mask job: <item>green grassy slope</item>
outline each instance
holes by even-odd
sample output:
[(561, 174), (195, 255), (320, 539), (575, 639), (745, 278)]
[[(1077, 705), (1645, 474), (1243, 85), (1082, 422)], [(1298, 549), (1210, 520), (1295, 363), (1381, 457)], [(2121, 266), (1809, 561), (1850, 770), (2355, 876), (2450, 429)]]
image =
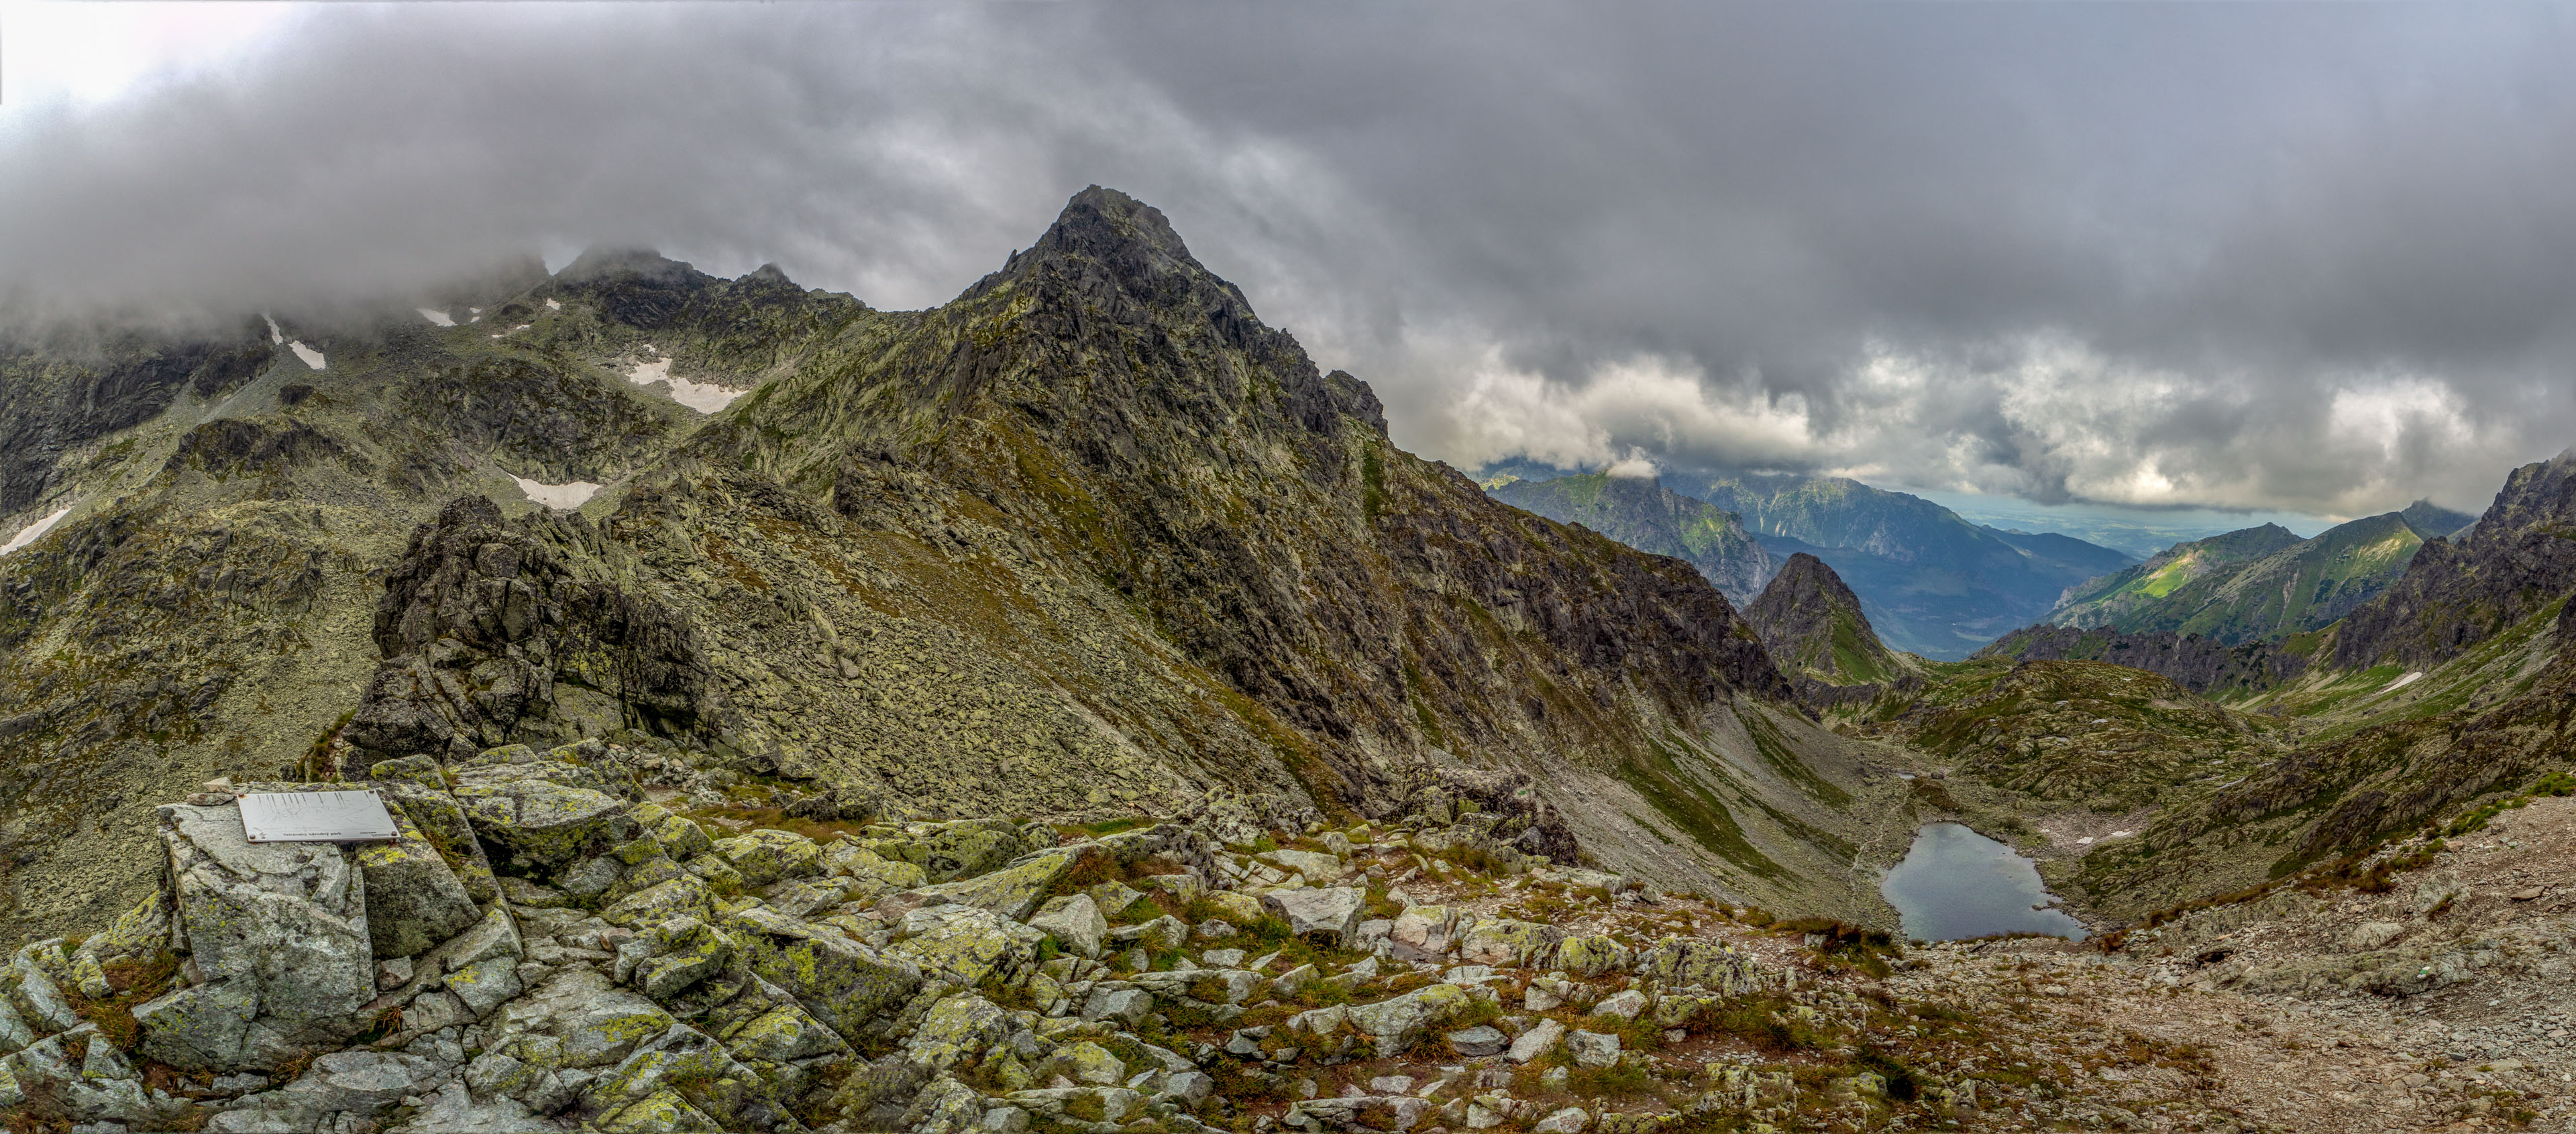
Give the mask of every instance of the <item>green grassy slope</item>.
[(2425, 538), (2397, 512), (2345, 523), (2305, 541), (2272, 524), (2177, 546), (2147, 563), (2071, 589), (2046, 620), (2059, 625), (2111, 628), (2136, 633), (2167, 631), (2205, 636), (2226, 644), (2273, 639), (2330, 625), (2401, 576)]

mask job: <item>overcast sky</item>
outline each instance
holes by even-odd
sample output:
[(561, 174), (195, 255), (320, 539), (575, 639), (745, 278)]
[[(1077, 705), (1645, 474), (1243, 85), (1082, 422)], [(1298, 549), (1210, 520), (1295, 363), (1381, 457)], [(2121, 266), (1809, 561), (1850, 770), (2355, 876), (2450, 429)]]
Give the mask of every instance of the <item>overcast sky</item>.
[(1161, 206), (1198, 254), (1318, 357), (1374, 383), (1404, 446), (1467, 468), (1505, 459), (1838, 471), (1883, 485), (2063, 500), (2366, 514), (2422, 497), (2482, 510), (2507, 469), (2576, 444), (2576, 9), (2551, 5), (2029, 4), (1503, 5), (1461, 4), (792, 5), (0, 6), (0, 287), (157, 310), (222, 310), (398, 292), (531, 248), (560, 259), (591, 242), (649, 245), (729, 275), (774, 259), (798, 279), (897, 308), (939, 303), (1031, 241), (1072, 192), (1097, 181)]

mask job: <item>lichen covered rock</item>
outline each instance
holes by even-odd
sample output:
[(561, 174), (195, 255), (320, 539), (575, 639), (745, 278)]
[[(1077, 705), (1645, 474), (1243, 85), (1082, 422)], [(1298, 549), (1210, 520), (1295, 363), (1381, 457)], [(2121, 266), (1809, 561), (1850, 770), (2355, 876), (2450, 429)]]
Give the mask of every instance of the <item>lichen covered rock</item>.
[(379, 959), (413, 956), (473, 925), (481, 916), (462, 881), (397, 802), (388, 807), (399, 835), (395, 840), (361, 845), (355, 857), (365, 880), (368, 920), (374, 956)]
[(337, 1043), (363, 1026), (356, 1012), (375, 995), (374, 967), (362, 872), (352, 854), (335, 843), (249, 843), (236, 805), (159, 807), (160, 832), (169, 857), (181, 934), (200, 982), (137, 1008), (148, 1049), (161, 1061), (189, 1068), (227, 1069), (268, 1066)]

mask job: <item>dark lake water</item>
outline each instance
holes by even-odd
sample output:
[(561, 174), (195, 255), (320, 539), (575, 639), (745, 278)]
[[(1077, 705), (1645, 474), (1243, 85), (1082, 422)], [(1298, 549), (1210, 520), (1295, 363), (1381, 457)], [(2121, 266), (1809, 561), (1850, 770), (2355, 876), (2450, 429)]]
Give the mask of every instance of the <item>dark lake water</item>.
[(2051, 899), (2033, 863), (2006, 844), (1981, 835), (1958, 823), (1935, 823), (1920, 829), (1904, 860), (1890, 870), (1881, 886), (1883, 896), (1900, 912), (1903, 933), (1910, 938), (1933, 941), (1962, 939), (2016, 932), (2041, 933), (2081, 940), (2087, 935), (2082, 924), (2066, 913), (2046, 906)]

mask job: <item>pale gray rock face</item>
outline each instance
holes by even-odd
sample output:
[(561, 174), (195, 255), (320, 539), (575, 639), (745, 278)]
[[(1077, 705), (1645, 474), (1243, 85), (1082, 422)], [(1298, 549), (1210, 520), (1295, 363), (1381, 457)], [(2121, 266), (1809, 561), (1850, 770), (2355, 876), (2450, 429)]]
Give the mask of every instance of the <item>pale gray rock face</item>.
[(1266, 910), (1285, 921), (1296, 935), (1319, 934), (1336, 945), (1355, 938), (1364, 909), (1365, 891), (1350, 887), (1334, 887), (1266, 892), (1260, 897)]
[(161, 836), (169, 853), (179, 919), (193, 978), (203, 982), (136, 1010), (156, 1057), (180, 1066), (226, 1069), (262, 1067), (338, 1042), (363, 1025), (358, 1010), (375, 996), (374, 965), (363, 874), (351, 853), (332, 843), (249, 843), (236, 806), (167, 805), (158, 809)]
[(393, 1106), (404, 1097), (428, 1089), (447, 1069), (434, 1060), (406, 1053), (363, 1050), (330, 1052), (316, 1058), (307, 1073), (285, 1088), (284, 1093), (308, 1097), (320, 1111), (376, 1114)]
[(1617, 1063), (1621, 1053), (1621, 1041), (1617, 1035), (1576, 1030), (1567, 1039), (1568, 1046), (1578, 1065), (1585, 1067), (1606, 1067)]
[(534, 1115), (526, 1106), (509, 1097), (496, 1097), (477, 1103), (463, 1081), (452, 1080), (424, 1099), (425, 1105), (408, 1121), (393, 1128), (392, 1134), (534, 1134), (559, 1130), (560, 1126)]
[(481, 915), (462, 880), (397, 804), (392, 810), (399, 837), (392, 842), (365, 845), (355, 853), (365, 881), (368, 918), (374, 955), (380, 959), (411, 957), (474, 925)]
[(1029, 925), (1051, 935), (1068, 950), (1087, 958), (1097, 958), (1109, 928), (1095, 901), (1087, 895), (1078, 894), (1048, 900), (1028, 921)]
[(578, 967), (560, 971), (529, 995), (503, 1004), (496, 1019), (502, 1036), (525, 1034), (544, 1036), (560, 1041), (561, 1066), (574, 1068), (600, 1067), (620, 1062), (644, 1042), (664, 1034), (675, 1022), (667, 1012), (644, 997), (615, 986), (606, 975), (590, 968)]
[(1510, 1042), (1508, 1037), (1498, 1029), (1488, 1026), (1479, 1026), (1449, 1034), (1446, 1038), (1449, 1045), (1460, 1056), (1470, 1058), (1486, 1057), (1502, 1053)]
[(755, 973), (777, 985), (843, 1037), (856, 1037), (881, 1013), (902, 1003), (921, 987), (923, 976), (919, 966), (881, 953), (839, 935), (757, 908), (737, 912), (729, 928), (741, 956)]
[(632, 840), (637, 832), (623, 801), (606, 793), (530, 777), (489, 782), (465, 781), (452, 792), (488, 848), (505, 853), (514, 868), (521, 871), (550, 871)]
[(1512, 1044), (1507, 1053), (1513, 1063), (1526, 1064), (1548, 1053), (1566, 1035), (1566, 1027), (1555, 1019), (1543, 1019), (1538, 1025), (1525, 1032)]

